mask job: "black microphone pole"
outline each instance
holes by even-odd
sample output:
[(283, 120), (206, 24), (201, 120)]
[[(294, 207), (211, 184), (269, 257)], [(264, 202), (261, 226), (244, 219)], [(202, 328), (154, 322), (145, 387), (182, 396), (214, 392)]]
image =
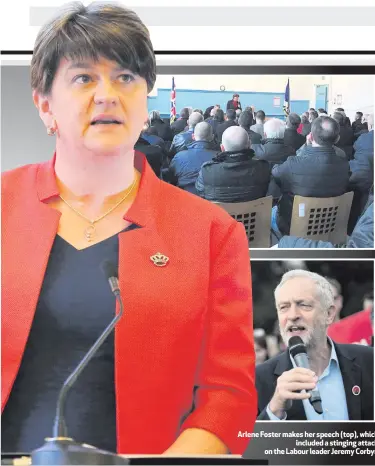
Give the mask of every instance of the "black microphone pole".
[(31, 456), (33, 465), (43, 466), (72, 465), (90, 465), (94, 464), (99, 465), (126, 465), (130, 464), (129, 460), (121, 457), (113, 453), (107, 452), (88, 445), (78, 443), (68, 437), (67, 428), (65, 423), (64, 414), (65, 403), (68, 392), (91, 359), (112, 331), (123, 314), (123, 304), (119, 289), (117, 273), (112, 263), (106, 261), (102, 265), (102, 269), (108, 280), (112, 291), (114, 294), (119, 305), (119, 312), (95, 342), (88, 352), (65, 382), (60, 391), (58, 399), (55, 419), (53, 429), (53, 437), (45, 439), (46, 443), (40, 448), (32, 452)]

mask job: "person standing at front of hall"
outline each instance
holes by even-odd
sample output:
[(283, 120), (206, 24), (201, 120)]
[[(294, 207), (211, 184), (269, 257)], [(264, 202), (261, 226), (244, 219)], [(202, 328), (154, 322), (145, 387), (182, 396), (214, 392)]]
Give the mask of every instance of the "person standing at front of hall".
[(239, 98), (239, 94), (233, 94), (233, 98), (227, 102), (227, 105), (226, 110), (232, 109), (236, 111), (238, 109), (242, 111), (241, 102), (240, 104)]

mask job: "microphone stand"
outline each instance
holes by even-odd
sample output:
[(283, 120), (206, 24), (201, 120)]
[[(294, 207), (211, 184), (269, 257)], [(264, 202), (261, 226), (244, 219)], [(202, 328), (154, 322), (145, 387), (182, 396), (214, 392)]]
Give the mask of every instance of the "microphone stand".
[[(115, 295), (120, 307), (119, 312), (99, 337), (79, 364), (74, 371), (68, 378), (61, 389), (59, 395), (53, 429), (53, 438), (45, 438), (45, 444), (40, 448), (31, 452), (32, 465), (42, 466), (79, 465), (129, 465), (130, 461), (113, 453), (98, 449), (92, 446), (75, 442), (72, 438), (68, 437), (64, 416), (64, 412), (66, 397), (70, 389), (85, 367), (114, 328), (123, 315), (123, 305), (116, 278), (110, 277), (109, 279), (112, 291)], [(113, 286), (114, 281), (117, 286)]]

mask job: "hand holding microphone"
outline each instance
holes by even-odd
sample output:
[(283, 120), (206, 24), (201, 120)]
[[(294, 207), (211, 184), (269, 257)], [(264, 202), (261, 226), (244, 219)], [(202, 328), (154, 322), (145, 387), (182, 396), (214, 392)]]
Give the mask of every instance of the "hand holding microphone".
[[(280, 418), (283, 418), (285, 412), (290, 406), (290, 401), (295, 400), (302, 400), (310, 398), (311, 394), (308, 390), (313, 390), (316, 386), (318, 378), (313, 371), (305, 368), (297, 367), (285, 372), (278, 378), (275, 392), (270, 402), (269, 407), (273, 414)], [(304, 390), (307, 392), (300, 392)]]
[[(283, 373), (278, 379), (276, 389), (269, 406), (271, 411), (278, 417), (282, 418), (285, 412), (290, 406), (292, 400), (297, 400), (310, 399), (310, 402), (317, 414), (323, 414), (320, 394), (317, 388), (317, 384), (318, 378), (314, 372), (310, 370), (309, 361), (307, 354), (307, 349), (302, 339), (298, 336), (293, 336), (288, 343), (289, 353), (297, 367)], [(301, 393), (302, 390), (306, 391)]]

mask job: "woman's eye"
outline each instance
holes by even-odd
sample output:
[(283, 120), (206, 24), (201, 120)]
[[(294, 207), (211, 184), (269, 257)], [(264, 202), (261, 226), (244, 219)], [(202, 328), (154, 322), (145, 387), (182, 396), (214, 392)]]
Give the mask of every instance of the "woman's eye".
[(75, 76), (74, 80), (76, 83), (83, 84), (89, 83), (91, 81), (91, 77), (88, 75), (80, 75), (76, 77)]
[(129, 74), (121, 74), (119, 78), (120, 78), (120, 81), (127, 83), (129, 83), (133, 81), (135, 80), (133, 79), (135, 79), (133, 75)]

